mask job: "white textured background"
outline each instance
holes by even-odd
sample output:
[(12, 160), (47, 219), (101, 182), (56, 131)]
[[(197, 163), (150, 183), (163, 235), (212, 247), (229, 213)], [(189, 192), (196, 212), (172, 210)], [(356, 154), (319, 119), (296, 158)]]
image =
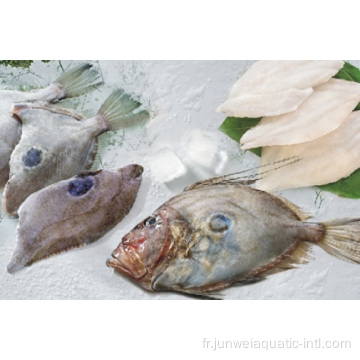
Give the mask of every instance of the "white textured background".
[[(68, 252), (37, 263), (15, 275), (8, 275), (5, 269), (15, 245), (15, 232), (17, 220), (2, 218), (0, 225), (0, 299), (189, 299), (181, 294), (169, 293), (148, 293), (134, 285), (128, 280), (113, 273), (112, 269), (105, 267), (105, 261), (120, 241), (122, 236), (169, 198), (178, 193), (187, 185), (204, 178), (216, 175), (215, 170), (197, 165), (187, 158), (183, 145), (193, 128), (211, 132), (219, 144), (219, 150), (226, 152), (228, 159), (221, 173), (237, 171), (257, 163), (253, 154), (242, 154), (238, 145), (217, 130), (226, 116), (215, 112), (216, 107), (225, 99), (232, 84), (250, 65), (252, 61), (100, 61), (93, 64), (101, 69), (105, 84), (101, 89), (88, 96), (69, 102), (87, 114), (93, 114), (115, 86), (121, 87), (128, 91), (139, 95), (140, 99), (151, 111), (153, 118), (146, 128), (117, 133), (111, 136), (103, 153), (104, 168), (113, 169), (134, 162), (144, 165), (143, 183), (134, 207), (129, 215), (109, 233), (92, 245)], [(270, 276), (267, 280), (257, 284), (233, 288), (223, 291), (226, 299), (360, 299), (360, 267), (337, 260), (314, 245), (315, 260), (297, 269)], [(282, 194), (320, 220), (340, 217), (360, 215), (360, 200), (343, 199), (332, 194), (309, 188), (283, 192)], [(60, 74), (57, 61), (49, 64), (35, 63), (29, 71), (6, 69), (0, 75), (0, 88), (15, 89), (24, 84), (25, 88), (46, 86)], [(165, 146), (171, 147), (192, 171), (166, 185), (158, 181), (149, 170), (149, 163), (157, 150)], [(62, 62), (65, 68), (77, 62)], [(359, 66), (359, 61), (352, 64)]]

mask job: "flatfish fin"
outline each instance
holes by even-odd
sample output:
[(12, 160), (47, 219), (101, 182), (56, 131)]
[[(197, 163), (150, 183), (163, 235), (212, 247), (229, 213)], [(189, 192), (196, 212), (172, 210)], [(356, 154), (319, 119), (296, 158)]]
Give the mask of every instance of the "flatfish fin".
[(99, 148), (97, 146), (97, 150), (96, 152), (91, 166), (90, 169), (92, 171), (98, 170), (103, 168), (102, 164), (102, 160), (101, 155), (98, 151)]
[(57, 78), (54, 83), (60, 84), (65, 90), (65, 96), (67, 98), (80, 96), (92, 91), (100, 86), (103, 82), (102, 76), (98, 72), (96, 69), (92, 69), (93, 65), (86, 63), (77, 66), (66, 72)]
[(150, 115), (147, 110), (142, 110), (137, 112), (133, 112), (142, 106), (142, 104), (134, 99), (122, 89), (116, 89), (105, 101), (102, 105), (98, 112), (98, 116), (103, 116), (105, 119), (108, 128), (107, 131), (114, 131), (125, 128), (130, 126), (134, 126), (140, 124), (149, 119)]
[(49, 104), (49, 103), (39, 101), (33, 102), (29, 101), (27, 102), (18, 102), (13, 104), (10, 110), (10, 113), (22, 122), (21, 117), (16, 114), (20, 112), (20, 111), (27, 108), (32, 109), (36, 109), (49, 111), (49, 112), (71, 117), (78, 121), (85, 120), (83, 116), (72, 111), (58, 106)]
[(102, 161), (103, 157), (105, 148), (106, 150), (107, 142), (107, 135), (108, 134), (104, 133), (96, 137), (96, 141), (94, 145), (94, 148), (93, 153), (91, 157), (90, 170), (94, 171), (99, 169), (103, 169), (103, 163)]
[[(42, 260), (51, 258), (52, 257), (68, 251), (71, 250), (78, 248), (84, 247), (86, 244), (86, 242), (79, 242), (72, 240), (67, 239), (63, 242), (53, 243), (50, 247), (44, 249), (37, 254), (36, 257), (29, 262), (27, 266), (29, 266)], [(10, 269), (11, 271), (11, 262), (8, 266), (8, 270)]]

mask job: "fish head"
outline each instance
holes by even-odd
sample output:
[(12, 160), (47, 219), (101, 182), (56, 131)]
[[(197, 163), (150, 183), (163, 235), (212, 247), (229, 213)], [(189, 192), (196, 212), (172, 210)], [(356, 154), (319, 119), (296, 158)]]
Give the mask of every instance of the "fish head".
[(151, 215), (141, 222), (131, 231), (123, 237), (119, 245), (112, 253), (112, 259), (107, 260), (107, 266), (114, 268), (116, 271), (126, 276), (147, 290), (153, 290), (152, 286), (158, 276), (164, 271), (175, 254), (181, 242), (181, 239), (185, 238), (188, 231), (188, 224), (178, 211), (168, 206), (164, 205)]

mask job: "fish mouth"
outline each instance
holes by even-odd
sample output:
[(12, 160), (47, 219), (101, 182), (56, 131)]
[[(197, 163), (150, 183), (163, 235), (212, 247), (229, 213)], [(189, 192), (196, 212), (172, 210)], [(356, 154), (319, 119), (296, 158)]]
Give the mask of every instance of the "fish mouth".
[(132, 175), (135, 179), (136, 178), (140, 177), (143, 173), (144, 169), (141, 165), (135, 164), (134, 163), (132, 171)]
[(132, 278), (138, 279), (144, 276), (147, 272), (147, 270), (141, 259), (141, 258), (134, 248), (132, 246), (128, 246), (124, 247), (122, 243), (120, 246), (113, 251), (112, 255), (112, 259), (108, 259), (106, 263), (107, 266), (112, 268), (117, 271)]
[(126, 175), (126, 177), (128, 177), (131, 179), (136, 179), (140, 178), (143, 173), (144, 169), (141, 165), (135, 164), (130, 164), (123, 168), (118, 169), (118, 172), (121, 173), (125, 173)]

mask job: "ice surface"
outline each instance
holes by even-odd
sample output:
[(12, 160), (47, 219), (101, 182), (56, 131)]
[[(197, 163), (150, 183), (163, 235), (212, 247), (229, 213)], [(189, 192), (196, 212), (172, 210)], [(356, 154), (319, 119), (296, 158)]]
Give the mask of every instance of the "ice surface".
[(184, 175), (187, 170), (183, 163), (175, 153), (175, 152), (168, 147), (164, 147), (152, 153), (149, 157), (149, 163), (150, 169), (153, 174), (158, 181), (163, 182), (169, 182)]

